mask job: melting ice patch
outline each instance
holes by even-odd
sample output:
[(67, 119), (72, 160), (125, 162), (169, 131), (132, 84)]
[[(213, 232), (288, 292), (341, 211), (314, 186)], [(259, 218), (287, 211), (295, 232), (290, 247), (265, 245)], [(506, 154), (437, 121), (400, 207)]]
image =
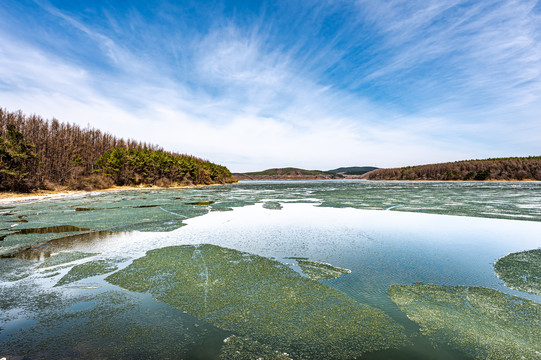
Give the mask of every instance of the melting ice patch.
[(83, 263), (75, 266), (70, 269), (68, 273), (61, 278), (55, 286), (59, 286), (69, 284), (73, 282), (92, 277), (109, 273), (114, 271), (118, 269), (117, 263), (123, 261), (123, 259), (100, 259)]
[(348, 274), (352, 271), (348, 269), (339, 268), (327, 263), (309, 260), (310, 259), (295, 257), (290, 258), (297, 261), (297, 265), (302, 269), (303, 273), (313, 280), (328, 280), (337, 278), (344, 274)]
[(494, 268), (499, 277), (504, 281), (506, 286), (518, 290), (527, 292), (538, 295), (541, 295), (541, 249), (534, 249), (534, 250), (512, 253), (501, 258), (495, 263)]
[(211, 245), (190, 246), (186, 245), (152, 250), (126, 268), (110, 275), (106, 280), (129, 290), (139, 292), (150, 292), (156, 299), (225, 330), (231, 331), (241, 336), (247, 336), (276, 350), (293, 354), (293, 358), (350, 359), (370, 351), (401, 347), (407, 343), (403, 328), (381, 311), (356, 302), (340, 292), (320, 283), (303, 277), (282, 263), (259, 256)]
[(436, 344), (446, 344), (476, 359), (541, 359), (541, 305), (532, 301), (505, 294), (496, 290), (480, 287), (422, 285), (392, 285), (388, 292), (391, 299), (414, 321), (420, 325), (422, 333), (427, 336)]

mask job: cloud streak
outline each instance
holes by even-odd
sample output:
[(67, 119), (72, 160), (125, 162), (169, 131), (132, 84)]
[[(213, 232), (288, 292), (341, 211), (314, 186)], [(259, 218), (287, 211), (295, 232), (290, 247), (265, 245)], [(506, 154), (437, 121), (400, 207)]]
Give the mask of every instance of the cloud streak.
[(370, 9), (375, 4), (365, 1), (359, 1), (359, 8), (376, 18), (377, 26), (385, 35), (384, 47), (389, 48), (391, 54), (380, 68), (368, 75), (363, 81), (374, 81), (381, 78), (398, 77), (409, 79), (412, 72), (426, 70), (427, 76), (419, 76), (422, 84), (443, 95), (435, 98), (439, 101), (444, 97), (453, 96), (468, 105), (487, 102), (494, 104), (501, 100), (519, 106), (539, 99), (541, 49), (539, 41), (540, 17), (532, 11), (537, 1), (505, 1), (472, 3), (464, 1), (445, 2), (395, 1), (389, 2), (386, 9)]

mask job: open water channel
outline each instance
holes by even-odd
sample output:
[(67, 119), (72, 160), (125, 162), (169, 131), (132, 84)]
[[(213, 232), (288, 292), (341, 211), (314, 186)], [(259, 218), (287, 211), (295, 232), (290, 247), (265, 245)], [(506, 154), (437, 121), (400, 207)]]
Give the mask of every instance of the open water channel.
[[(0, 330), (0, 359), (51, 358), (290, 359), (541, 359), (541, 233), (541, 182), (378, 182), (340, 181), (242, 182), (238, 184), (196, 188), (95, 193), (82, 196), (0, 206)], [(501, 257), (518, 252), (519, 262), (501, 262), (497, 272), (494, 265)]]

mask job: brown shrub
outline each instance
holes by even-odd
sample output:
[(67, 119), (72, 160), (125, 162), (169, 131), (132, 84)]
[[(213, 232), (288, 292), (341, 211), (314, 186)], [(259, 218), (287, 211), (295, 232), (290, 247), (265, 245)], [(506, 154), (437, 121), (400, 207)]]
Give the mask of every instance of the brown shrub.
[(96, 190), (100, 190), (104, 189), (111, 188), (114, 184), (113, 180), (108, 176), (101, 174), (92, 174), (92, 175), (70, 182), (68, 188), (75, 190), (83, 190), (87, 191)]
[(163, 177), (159, 179), (155, 182), (155, 186), (167, 188), (173, 186), (173, 184), (170, 179)]

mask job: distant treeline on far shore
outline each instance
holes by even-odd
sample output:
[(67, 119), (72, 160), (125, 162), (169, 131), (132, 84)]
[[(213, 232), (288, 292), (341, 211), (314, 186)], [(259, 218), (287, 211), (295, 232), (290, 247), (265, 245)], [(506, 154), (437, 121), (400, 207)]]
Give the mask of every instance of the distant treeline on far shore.
[(227, 168), (193, 156), (168, 152), (155, 145), (129, 140), (125, 140), (92, 128), (82, 128), (76, 124), (62, 123), (55, 119), (47, 120), (35, 115), (27, 116), (20, 111), (12, 113), (0, 108), (0, 190), (26, 192), (38, 189), (54, 190), (59, 188), (80, 189), (90, 190), (107, 188), (116, 185), (156, 185), (160, 186), (212, 184), (235, 182)]
[(466, 181), (473, 180), (541, 180), (541, 156), (532, 156), (530, 157), (519, 157), (501, 158), (481, 160), (470, 160), (445, 163), (374, 170), (364, 175), (364, 178), (370, 180), (462, 180)]

